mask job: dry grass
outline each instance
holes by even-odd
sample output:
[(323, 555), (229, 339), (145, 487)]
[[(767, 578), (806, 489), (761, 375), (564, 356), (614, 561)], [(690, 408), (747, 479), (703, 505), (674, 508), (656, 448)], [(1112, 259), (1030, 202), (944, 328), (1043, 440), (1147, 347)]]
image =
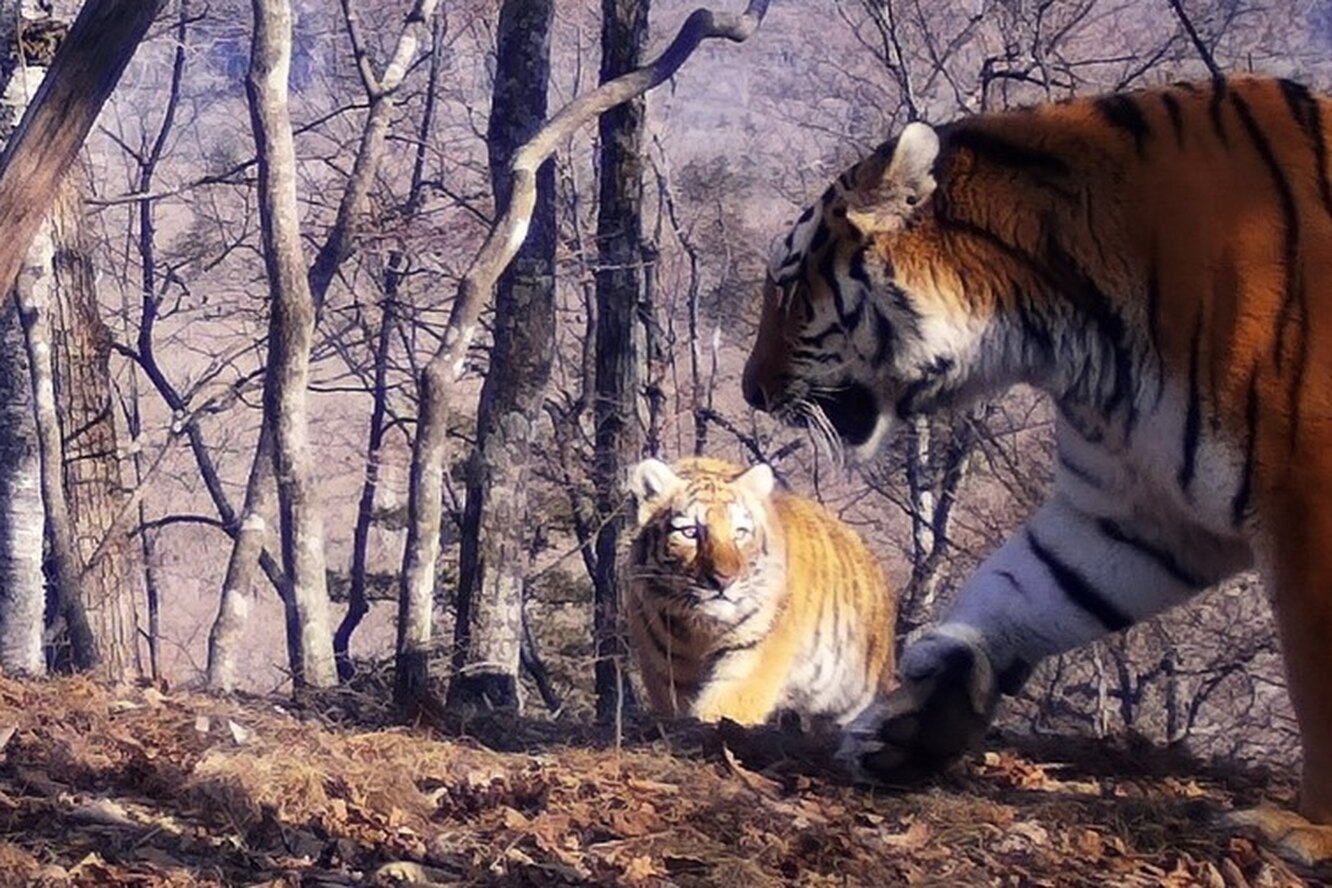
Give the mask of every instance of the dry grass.
[(379, 728), (336, 723), (330, 716), (356, 707), (357, 699), (328, 697), (297, 710), (268, 701), (241, 702), (144, 688), (111, 690), (82, 678), (37, 683), (0, 680), (0, 876), (2, 884), (157, 885), (839, 885), (1264, 886), (1320, 884), (1318, 874), (1296, 872), (1253, 843), (1212, 826), (1213, 815), (1236, 803), (1290, 790), (1252, 771), (1218, 775), (1184, 758), (1108, 743), (1072, 743), (993, 752), (928, 788), (910, 792), (868, 792), (827, 778), (823, 741), (772, 728), (754, 732), (685, 726), (666, 734), (636, 722), (619, 747), (600, 729), (497, 717), (435, 729), (382, 726), (384, 709), (365, 701)]

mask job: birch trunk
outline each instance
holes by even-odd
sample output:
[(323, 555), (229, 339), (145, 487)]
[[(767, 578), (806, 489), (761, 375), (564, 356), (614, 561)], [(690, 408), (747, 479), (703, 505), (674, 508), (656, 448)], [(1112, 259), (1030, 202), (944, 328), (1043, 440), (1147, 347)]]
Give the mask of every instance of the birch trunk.
[(18, 313), (11, 302), (0, 314), (0, 669), (6, 674), (42, 675), (45, 671), (43, 636), (45, 601), (43, 562), (45, 512), (41, 496), (40, 469), (28, 360)]
[[(7, 674), (39, 675), (45, 672), (43, 634), (46, 593), (43, 570), (45, 508), (41, 498), (40, 469), (30, 375), (23, 332), (16, 306), (11, 300), (0, 313), (0, 668)], [(45, 67), (21, 68), (17, 50), (3, 64), (4, 94), (0, 102), (0, 127), (8, 140), (38, 83)], [(5, 27), (3, 45), (19, 48), (19, 30), (23, 10), (20, 2), (0, 2), (0, 21)]]

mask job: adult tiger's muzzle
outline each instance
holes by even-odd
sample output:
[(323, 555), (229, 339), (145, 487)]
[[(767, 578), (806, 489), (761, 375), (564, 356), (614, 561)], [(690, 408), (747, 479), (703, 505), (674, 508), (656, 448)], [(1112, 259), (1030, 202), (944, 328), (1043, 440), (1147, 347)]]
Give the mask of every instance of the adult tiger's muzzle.
[(877, 400), (869, 387), (857, 381), (850, 381), (833, 390), (815, 395), (810, 399), (821, 408), (834, 430), (846, 445), (857, 447), (866, 443), (874, 433), (879, 420), (879, 412)]

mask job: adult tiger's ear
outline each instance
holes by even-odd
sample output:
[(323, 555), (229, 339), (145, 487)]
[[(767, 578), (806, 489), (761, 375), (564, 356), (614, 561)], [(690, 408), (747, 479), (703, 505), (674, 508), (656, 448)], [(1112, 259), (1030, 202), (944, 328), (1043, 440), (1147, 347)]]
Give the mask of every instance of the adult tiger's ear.
[(684, 481), (665, 463), (652, 457), (637, 464), (630, 470), (628, 485), (638, 504), (637, 521), (641, 525), (647, 521), (663, 500), (671, 495)]
[(939, 138), (934, 129), (923, 122), (911, 122), (900, 134), (891, 158), (884, 165), (876, 180), (858, 182), (854, 190), (847, 194), (847, 219), (865, 234), (899, 230), (935, 191), (936, 183), (931, 171), (940, 151)]
[(747, 492), (757, 499), (766, 499), (771, 495), (775, 487), (775, 476), (771, 467), (766, 464), (760, 463), (747, 470), (732, 482), (736, 487)]

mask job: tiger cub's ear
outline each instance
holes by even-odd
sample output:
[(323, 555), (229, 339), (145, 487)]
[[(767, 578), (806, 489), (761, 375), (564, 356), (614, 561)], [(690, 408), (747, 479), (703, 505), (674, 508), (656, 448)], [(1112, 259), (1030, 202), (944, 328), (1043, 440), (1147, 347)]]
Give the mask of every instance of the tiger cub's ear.
[(775, 487), (775, 476), (772, 469), (766, 464), (760, 463), (747, 470), (732, 482), (734, 486), (761, 500), (766, 499), (771, 495)]
[(861, 182), (846, 196), (848, 220), (865, 234), (899, 230), (932, 194), (937, 184), (931, 172), (940, 150), (939, 137), (932, 127), (922, 122), (912, 122), (905, 127), (898, 139), (892, 156), (884, 166), (876, 181)]
[(680, 486), (685, 483), (669, 466), (660, 460), (649, 458), (637, 464), (630, 470), (628, 486), (638, 503), (637, 522), (641, 525), (647, 521), (663, 499), (669, 496)]

